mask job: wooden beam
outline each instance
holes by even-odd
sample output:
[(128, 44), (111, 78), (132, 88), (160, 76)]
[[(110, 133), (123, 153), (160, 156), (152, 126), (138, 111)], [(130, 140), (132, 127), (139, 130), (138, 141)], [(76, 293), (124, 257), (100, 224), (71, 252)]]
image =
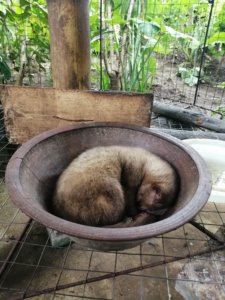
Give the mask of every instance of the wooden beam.
[(47, 0), (48, 6), (48, 13), (50, 36), (53, 85), (55, 88), (72, 89), (77, 89), (86, 90), (90, 88), (90, 59), (89, 16), (89, 0)]
[(113, 92), (82, 91), (74, 90), (69, 90), (46, 88), (6, 86), (0, 86), (0, 97), (4, 110), (5, 127), (8, 138), (11, 143), (20, 144), (40, 133), (58, 127), (76, 123), (91, 122), (119, 122), (149, 127), (150, 125), (150, 113), (152, 108), (153, 94), (145, 94)]

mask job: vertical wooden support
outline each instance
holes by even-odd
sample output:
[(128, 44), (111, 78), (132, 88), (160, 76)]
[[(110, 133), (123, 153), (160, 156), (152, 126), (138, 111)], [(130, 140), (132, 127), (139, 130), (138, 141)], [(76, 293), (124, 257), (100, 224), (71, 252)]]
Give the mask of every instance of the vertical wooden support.
[(90, 60), (89, 17), (89, 0), (47, 0), (48, 8), (51, 49), (51, 54), (53, 81), (53, 85), (55, 88), (72, 89), (79, 89), (84, 90), (90, 88)]

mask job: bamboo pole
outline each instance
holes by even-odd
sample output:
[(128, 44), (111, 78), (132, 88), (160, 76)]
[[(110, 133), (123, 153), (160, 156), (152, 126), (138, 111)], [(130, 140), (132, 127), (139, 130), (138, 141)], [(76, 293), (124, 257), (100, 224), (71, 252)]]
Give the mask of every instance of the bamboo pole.
[(51, 57), (52, 67), (53, 84), (54, 88), (73, 89), (79, 89), (84, 90), (90, 88), (90, 60), (89, 17), (89, 0), (47, 0), (48, 6), (49, 25), (50, 31)]

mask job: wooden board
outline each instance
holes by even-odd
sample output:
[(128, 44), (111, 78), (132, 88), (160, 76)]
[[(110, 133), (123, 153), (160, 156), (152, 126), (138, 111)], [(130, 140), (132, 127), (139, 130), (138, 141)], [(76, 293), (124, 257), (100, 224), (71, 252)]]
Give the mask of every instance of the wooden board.
[(24, 142), (36, 135), (42, 132), (58, 127), (81, 122), (119, 122), (149, 127), (150, 125), (150, 113), (152, 109), (153, 94), (146, 94), (111, 92), (84, 91), (72, 90), (67, 90), (48, 88), (41, 88), (9, 86), (0, 86), (0, 97), (4, 110), (6, 132), (11, 143), (19, 144)]

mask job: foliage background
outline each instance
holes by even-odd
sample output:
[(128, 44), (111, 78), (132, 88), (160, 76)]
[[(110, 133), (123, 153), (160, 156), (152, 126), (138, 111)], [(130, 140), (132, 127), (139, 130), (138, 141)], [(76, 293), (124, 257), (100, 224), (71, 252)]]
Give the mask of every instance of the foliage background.
[[(207, 40), (205, 38), (211, 5), (208, 1), (186, 0), (130, 0), (126, 1), (120, 0), (90, 0), (91, 53), (92, 59), (92, 86), (99, 89), (101, 80), (103, 89), (117, 89), (137, 91), (149, 91), (153, 85), (156, 72), (158, 59), (165, 57), (172, 60), (176, 59), (177, 67), (177, 73), (187, 85), (196, 85), (199, 75), (199, 68), (204, 44), (205, 42), (204, 67), (200, 81), (219, 85), (223, 88), (225, 79), (215, 77), (216, 69), (213, 74), (216, 79), (216, 84), (209, 76), (208, 65), (215, 61), (222, 66), (225, 59), (225, 3), (219, 0), (215, 1), (211, 23)], [(37, 84), (51, 85), (50, 54), (47, 7), (45, 0), (6, 0), (0, 4), (0, 82), (12, 82), (18, 84)], [(100, 5), (102, 5), (102, 38), (100, 41)], [(102, 52), (102, 59), (103, 69), (100, 68), (100, 52)], [(41, 74), (45, 74), (43, 83)]]

